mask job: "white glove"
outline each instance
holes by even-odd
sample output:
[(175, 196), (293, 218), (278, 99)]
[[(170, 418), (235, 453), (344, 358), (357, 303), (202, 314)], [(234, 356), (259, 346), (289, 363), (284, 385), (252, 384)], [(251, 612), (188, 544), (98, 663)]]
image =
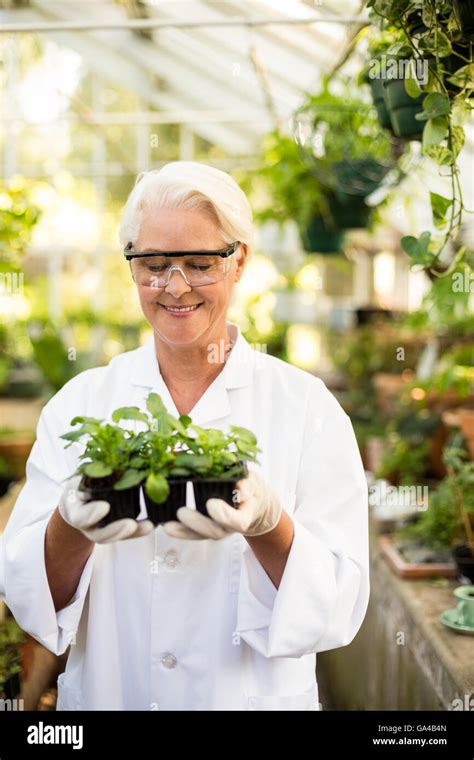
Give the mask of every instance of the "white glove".
[(63, 519), (70, 525), (80, 531), (91, 541), (97, 543), (109, 543), (124, 539), (141, 537), (150, 533), (155, 527), (150, 520), (137, 521), (130, 518), (121, 519), (103, 527), (96, 526), (110, 512), (110, 504), (105, 501), (86, 501), (87, 497), (85, 493), (77, 490), (82, 476), (77, 476), (70, 479), (61, 496), (58, 508)]
[(255, 471), (251, 471), (248, 477), (237, 482), (239, 494), (238, 508), (233, 507), (221, 499), (212, 498), (207, 501), (206, 506), (210, 518), (195, 510), (185, 507), (179, 508), (177, 512), (178, 521), (169, 521), (162, 526), (168, 535), (175, 538), (194, 539), (219, 539), (224, 538), (235, 532), (241, 533), (245, 536), (258, 536), (270, 532), (278, 523), (283, 509), (274, 493), (261, 477)]

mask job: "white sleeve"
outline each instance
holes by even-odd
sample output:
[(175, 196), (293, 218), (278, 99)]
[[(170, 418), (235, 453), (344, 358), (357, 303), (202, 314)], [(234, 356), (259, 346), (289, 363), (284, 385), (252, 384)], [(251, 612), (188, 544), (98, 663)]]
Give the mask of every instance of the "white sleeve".
[[(294, 515), (294, 539), (279, 588), (275, 588), (249, 546), (244, 550), (239, 595), (237, 632), (247, 643), (265, 657), (298, 657), (347, 645), (352, 641), (364, 620), (369, 598), (368, 498), (366, 479), (351, 422), (336, 400), (321, 383), (317, 394), (311, 394), (308, 404), (306, 425), (297, 483), (296, 504)], [(321, 385), (323, 389), (323, 407), (314, 397), (321, 396)]]
[(85, 566), (76, 593), (66, 607), (56, 613), (47, 578), (44, 551), (45, 532), (48, 522), (57, 505), (64, 486), (64, 480), (75, 471), (77, 464), (77, 449), (64, 450), (63, 442), (59, 437), (68, 427), (69, 420), (67, 406), (61, 404), (64, 389), (43, 408), (37, 428), (37, 438), (27, 463), (26, 472), (26, 482), (18, 497), (3, 536), (3, 565), (6, 603), (20, 626), (51, 651), (57, 654), (63, 653), (71, 642), (78, 627), (93, 568), (93, 551)]

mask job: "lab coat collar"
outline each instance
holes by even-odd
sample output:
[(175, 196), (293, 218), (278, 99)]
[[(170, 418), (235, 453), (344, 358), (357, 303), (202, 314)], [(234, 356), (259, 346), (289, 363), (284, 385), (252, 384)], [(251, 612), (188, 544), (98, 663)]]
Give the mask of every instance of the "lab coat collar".
[[(228, 390), (247, 386), (252, 383), (253, 379), (256, 352), (248, 343), (242, 334), (238, 325), (228, 322), (227, 327), (233, 346), (223, 369), (189, 413), (195, 423), (198, 424), (225, 417), (230, 414), (231, 408)], [(160, 371), (159, 364), (155, 351), (153, 334), (137, 352), (137, 359), (131, 375), (131, 381), (132, 385), (148, 388), (159, 393), (170, 412), (175, 415), (180, 416)], [(218, 351), (225, 348), (216, 347)]]

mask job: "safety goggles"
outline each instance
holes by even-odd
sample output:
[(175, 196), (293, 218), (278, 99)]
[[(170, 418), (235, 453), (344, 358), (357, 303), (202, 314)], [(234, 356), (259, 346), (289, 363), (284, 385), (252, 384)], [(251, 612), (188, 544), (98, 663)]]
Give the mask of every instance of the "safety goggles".
[[(124, 248), (125, 259), (130, 262), (132, 273), (137, 284), (148, 287), (162, 288), (167, 286), (174, 271), (178, 270), (190, 287), (198, 287), (215, 283), (224, 279), (231, 268), (231, 261), (230, 257), (237, 249), (240, 242), (236, 241), (227, 248), (222, 250), (210, 251), (133, 252), (131, 242)], [(178, 266), (172, 261), (177, 258), (183, 259), (183, 266)]]

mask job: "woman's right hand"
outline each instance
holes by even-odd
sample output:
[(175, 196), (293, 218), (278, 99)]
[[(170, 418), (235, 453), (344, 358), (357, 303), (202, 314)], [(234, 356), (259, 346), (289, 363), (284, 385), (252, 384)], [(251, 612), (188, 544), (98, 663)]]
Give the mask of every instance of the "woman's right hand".
[(130, 538), (138, 538), (149, 534), (154, 528), (153, 523), (149, 520), (138, 521), (128, 518), (117, 520), (103, 527), (98, 527), (98, 523), (110, 512), (110, 504), (105, 501), (88, 501), (85, 493), (79, 490), (81, 476), (76, 476), (69, 480), (68, 484), (62, 493), (58, 507), (60, 515), (66, 523), (78, 530), (90, 541), (96, 543), (109, 543)]

